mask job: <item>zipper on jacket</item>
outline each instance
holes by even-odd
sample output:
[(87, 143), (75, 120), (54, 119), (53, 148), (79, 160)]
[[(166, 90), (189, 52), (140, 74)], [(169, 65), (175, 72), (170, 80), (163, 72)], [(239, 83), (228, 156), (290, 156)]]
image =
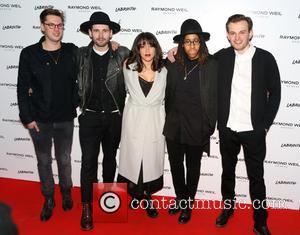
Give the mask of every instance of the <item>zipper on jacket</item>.
[(120, 69), (118, 68), (116, 72), (110, 75), (109, 78), (106, 79), (105, 84), (105, 85), (107, 89), (111, 95), (116, 106), (119, 114), (121, 117), (121, 112), (119, 107), (114, 96), (109, 88), (107, 84), (107, 81), (111, 79), (113, 76), (111, 76), (119, 72)]

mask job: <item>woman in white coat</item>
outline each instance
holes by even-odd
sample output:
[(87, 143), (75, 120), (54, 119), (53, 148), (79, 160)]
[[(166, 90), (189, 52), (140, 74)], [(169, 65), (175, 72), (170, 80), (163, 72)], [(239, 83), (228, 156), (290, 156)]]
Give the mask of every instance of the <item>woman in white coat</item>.
[(133, 199), (130, 204), (133, 207), (137, 206), (139, 201), (143, 199), (144, 203), (143, 208), (146, 207), (147, 215), (153, 218), (157, 217), (158, 213), (153, 204), (150, 195), (159, 190), (163, 187), (163, 178), (165, 147), (165, 139), (162, 133), (165, 119), (164, 99), (165, 95), (167, 69), (163, 67), (162, 52), (161, 48), (155, 36), (151, 33), (147, 32), (143, 32), (137, 36), (133, 44), (130, 56), (125, 62), (123, 68), (126, 89), (129, 95), (125, 107), (123, 114), (122, 129), (120, 149), (119, 171), (118, 182), (128, 182), (128, 191)]

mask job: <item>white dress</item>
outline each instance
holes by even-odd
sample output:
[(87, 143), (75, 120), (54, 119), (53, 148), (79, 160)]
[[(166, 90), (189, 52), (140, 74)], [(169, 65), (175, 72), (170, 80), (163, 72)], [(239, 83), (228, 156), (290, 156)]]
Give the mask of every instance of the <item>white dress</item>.
[(157, 179), (163, 175), (165, 150), (165, 139), (162, 133), (165, 120), (165, 113), (164, 102), (166, 82), (167, 70), (162, 68), (161, 72), (156, 72), (153, 84), (146, 98), (140, 85), (137, 71), (133, 71), (135, 64), (128, 65), (132, 69), (126, 69), (126, 65), (124, 65), (123, 72), (124, 73), (125, 85), (129, 95), (124, 109), (123, 116), (119, 160), (119, 174), (137, 185), (141, 166), (142, 163), (143, 171), (143, 183), (149, 182)]

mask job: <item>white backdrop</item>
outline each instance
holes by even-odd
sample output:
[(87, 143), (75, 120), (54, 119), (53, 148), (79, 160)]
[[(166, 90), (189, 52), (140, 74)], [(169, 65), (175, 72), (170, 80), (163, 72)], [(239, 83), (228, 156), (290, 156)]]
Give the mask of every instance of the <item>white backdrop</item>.
[[(104, 0), (100, 1), (90, 0), (83, 1), (75, 0), (50, 0), (46, 1), (0, 0), (0, 92), (1, 96), (0, 105), (0, 177), (14, 178), (35, 181), (39, 181), (36, 163), (36, 158), (30, 137), (19, 121), (16, 88), (19, 55), (22, 48), (37, 42), (41, 36), (39, 25), (39, 14), (44, 8), (51, 7), (63, 10), (66, 15), (65, 33), (63, 41), (72, 42), (79, 46), (86, 46), (89, 42), (89, 38), (78, 30), (81, 23), (88, 20), (92, 12), (101, 10), (108, 13), (111, 19), (121, 24), (121, 32), (115, 35), (112, 39), (130, 48), (137, 34), (143, 31), (149, 31), (156, 35), (165, 53), (175, 45), (172, 40), (173, 36), (179, 33), (181, 24), (187, 18), (197, 19), (201, 24), (203, 30), (212, 33), (208, 46), (211, 53), (229, 45), (226, 39), (225, 22), (230, 15), (240, 13), (250, 16), (254, 23), (254, 33), (253, 44), (270, 51), (277, 60), (281, 74), (282, 98), (279, 111), (272, 127), (267, 136), (267, 153), (265, 161), (265, 179), (267, 187), (267, 196), (270, 202), (275, 202), (274, 207), (280, 203), (285, 203), (286, 208), (295, 209), (300, 208), (300, 112), (300, 14), (300, 2), (296, 0), (277, 1), (273, 0), (258, 1), (232, 0), (225, 1), (209, 0), (171, 0), (155, 0), (149, 1), (127, 0), (120, 1)], [(197, 194), (197, 198), (205, 199), (220, 200), (221, 159), (218, 149), (218, 132), (211, 139), (212, 149), (210, 157), (204, 156), (202, 160), (201, 176)], [(248, 181), (242, 153), (237, 166), (236, 183), (237, 200), (249, 202)], [(81, 154), (78, 138), (78, 126), (76, 118), (72, 156), (72, 174), (74, 185), (79, 186)], [(174, 196), (168, 161), (166, 154), (165, 169), (165, 187), (157, 194)], [(53, 156), (53, 166), (56, 183), (58, 182), (56, 162)], [(99, 161), (99, 178), (101, 181), (101, 155)]]

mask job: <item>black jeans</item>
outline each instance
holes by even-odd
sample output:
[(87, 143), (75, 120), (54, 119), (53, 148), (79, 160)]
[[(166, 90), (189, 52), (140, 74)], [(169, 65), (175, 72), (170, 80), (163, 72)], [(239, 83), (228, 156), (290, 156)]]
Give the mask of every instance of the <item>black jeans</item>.
[(121, 125), (122, 117), (117, 113), (111, 113), (107, 114), (105, 113), (87, 112), (83, 115), (79, 115), (79, 136), (82, 154), (81, 171), (81, 192), (82, 202), (86, 203), (88, 202), (92, 202), (93, 196), (93, 185), (91, 184), (98, 182), (97, 174), (98, 168), (98, 157), (100, 150), (100, 144), (102, 144), (103, 157), (102, 166), (102, 177), (104, 183), (111, 183), (114, 181), (116, 168), (116, 155), (120, 140), (121, 130)]
[(266, 144), (265, 140), (266, 134), (265, 130), (258, 130), (242, 132), (235, 132), (227, 128), (223, 130), (219, 130), (220, 144), (220, 150), (222, 157), (222, 169), (223, 167), (221, 188), (223, 200), (233, 200), (235, 196), (235, 171), (238, 158), (237, 158), (242, 145), (247, 173), (250, 185), (250, 194), (251, 200), (254, 206), (254, 213), (253, 217), (256, 224), (265, 225), (267, 218), (267, 211), (263, 208), (266, 208), (266, 189), (264, 181), (264, 169), (263, 165), (266, 153)]
[(34, 146), (37, 158), (39, 178), (40, 177), (42, 194), (46, 197), (54, 197), (54, 183), (52, 167), (52, 157), (51, 153), (52, 145), (53, 140), (55, 153), (55, 158), (57, 162), (58, 169), (59, 183), (62, 195), (70, 192), (72, 186), (71, 169), (71, 152), (73, 137), (73, 133), (74, 125), (73, 120), (69, 122), (45, 123), (38, 122), (37, 124), (41, 132), (36, 132), (35, 128), (29, 130)]
[[(173, 183), (177, 199), (191, 199), (193, 200), (196, 194), (199, 180), (200, 176), (201, 160), (203, 152), (202, 146), (194, 146), (185, 144), (181, 144), (173, 141), (167, 138), (166, 140), (168, 152), (171, 171)], [(183, 166), (184, 160), (184, 156), (185, 154), (186, 172), (186, 176), (185, 178), (184, 164)]]

